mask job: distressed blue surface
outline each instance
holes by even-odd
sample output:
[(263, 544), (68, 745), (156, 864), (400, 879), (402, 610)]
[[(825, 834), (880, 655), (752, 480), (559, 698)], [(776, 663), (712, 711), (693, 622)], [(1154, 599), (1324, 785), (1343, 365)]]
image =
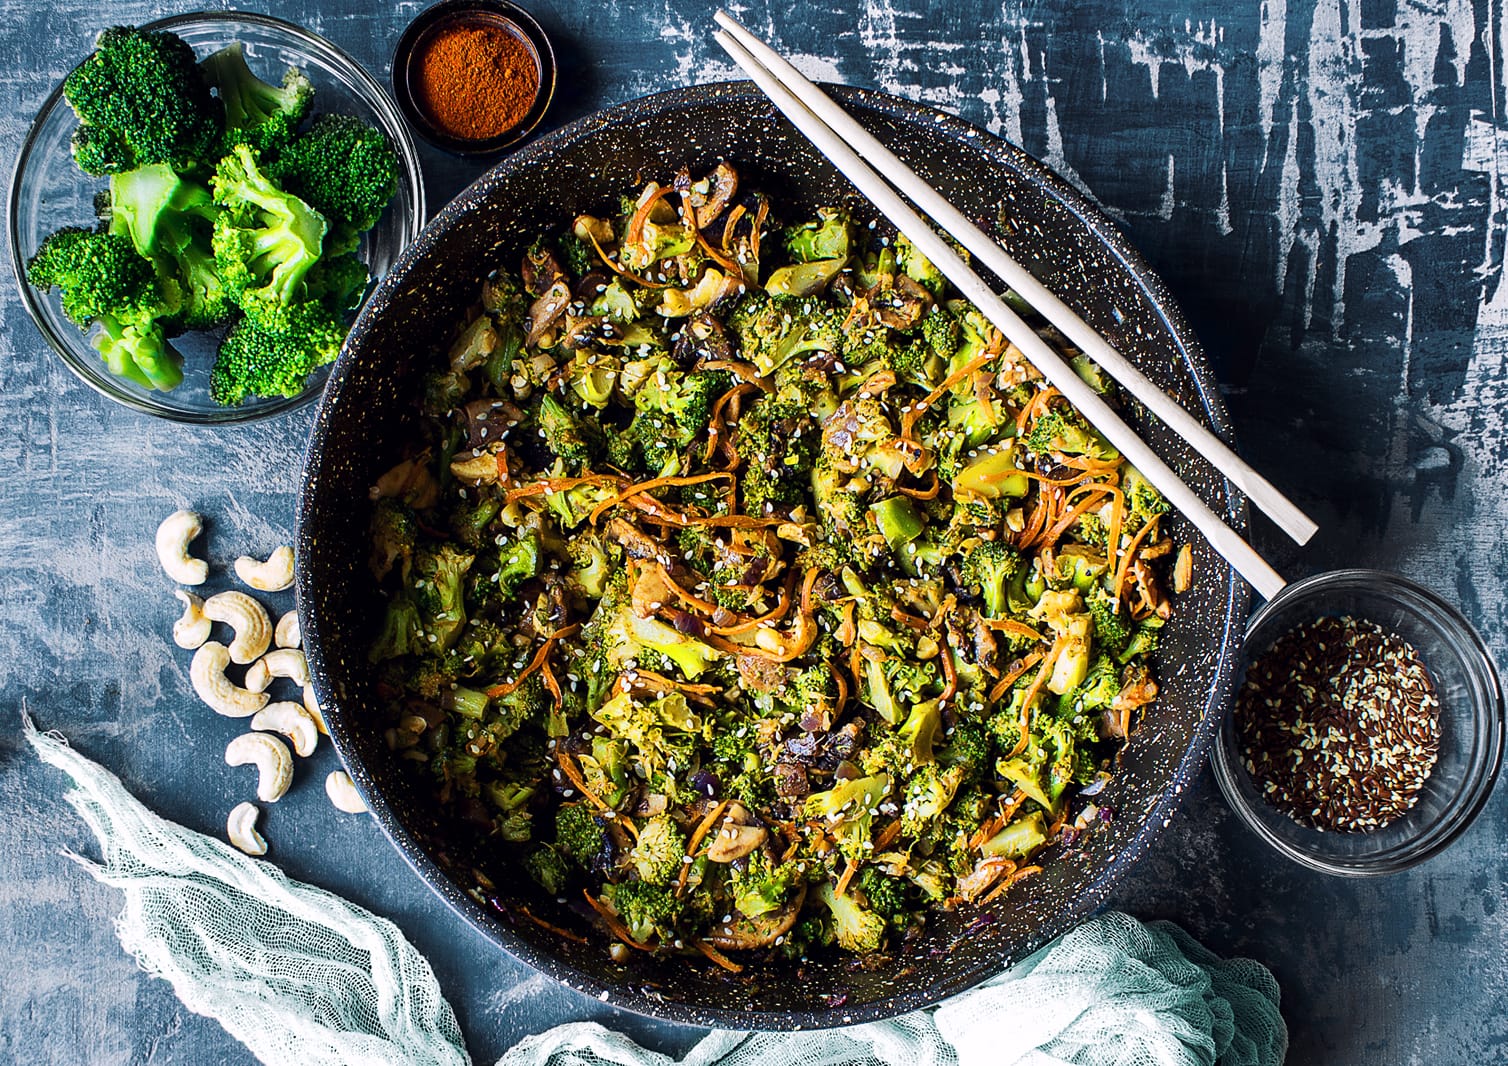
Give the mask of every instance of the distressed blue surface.
[[(1290, 576), (1343, 564), (1392, 567), (1446, 591), (1468, 611), (1501, 661), (1508, 644), (1504, 375), (1508, 298), (1500, 289), (1504, 220), (1500, 165), (1505, 143), (1501, 3), (1334, 0), (1019, 4), (839, 0), (820, 11), (759, 3), (734, 9), (817, 76), (883, 88), (945, 107), (1025, 145), (1105, 205), (1173, 286), (1220, 368), (1248, 455), (1323, 521), (1322, 534), (1302, 553), (1267, 535), (1261, 544)], [(119, 896), (85, 878), (58, 849), (90, 850), (87, 833), (58, 798), (59, 781), (18, 748), (18, 705), (69, 736), (162, 814), (214, 834), (252, 785), (220, 760), (238, 726), (202, 708), (187, 685), (187, 657), (166, 640), (176, 606), (150, 547), (156, 521), (180, 504), (212, 516), (208, 550), (216, 564), (287, 541), (308, 411), (246, 429), (211, 431), (169, 425), (108, 406), (70, 377), (42, 343), (7, 285), (0, 298), (0, 850), (0, 1061), (109, 1064), (250, 1062), (215, 1023), (186, 1014), (165, 983), (143, 976), (120, 950), (110, 925)], [(1297, 1064), (1481, 1063), (1507, 1059), (1504, 804), (1499, 797), (1455, 849), (1413, 873), (1368, 883), (1331, 880), (1279, 864), (1233, 823), (1207, 775), (1166, 834), (1120, 891), (1121, 904), (1142, 917), (1173, 917), (1218, 951), (1256, 956), (1279, 975)], [(335, 760), (326, 746), (265, 818), (274, 857), (289, 873), (342, 893), (395, 920), (433, 962), (479, 1062), (490, 1062), (521, 1036), (564, 1020), (599, 1017), (669, 1051), (693, 1035), (618, 1015), (514, 965), (441, 907), (368, 822), (333, 812), (318, 785)], [(563, 74), (553, 122), (658, 89), (733, 73), (706, 37), (707, 9), (663, 0), (558, 0), (535, 11), (557, 38)], [(103, 21), (140, 21), (188, 6), (0, 0), (0, 156), (13, 159), (30, 116)], [(390, 47), (418, 4), (268, 0), (260, 9), (311, 25), (384, 77)], [(440, 206), (478, 170), (426, 150), (431, 205)]]

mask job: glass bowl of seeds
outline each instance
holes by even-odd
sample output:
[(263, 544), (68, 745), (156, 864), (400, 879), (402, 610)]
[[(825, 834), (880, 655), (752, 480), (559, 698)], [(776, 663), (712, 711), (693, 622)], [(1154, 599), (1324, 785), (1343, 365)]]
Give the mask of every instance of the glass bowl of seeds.
[(1438, 853), (1461, 835), (1484, 806), (1497, 775), (1504, 746), (1503, 696), (1493, 662), (1480, 637), (1459, 612), (1428, 589), (1389, 572), (1358, 569), (1328, 572), (1288, 585), (1251, 618), (1246, 636), (1244, 669), (1234, 707), (1211, 754), (1215, 776), (1231, 808), (1252, 830), (1287, 857), (1316, 870), (1347, 876), (1377, 875), (1406, 869)]

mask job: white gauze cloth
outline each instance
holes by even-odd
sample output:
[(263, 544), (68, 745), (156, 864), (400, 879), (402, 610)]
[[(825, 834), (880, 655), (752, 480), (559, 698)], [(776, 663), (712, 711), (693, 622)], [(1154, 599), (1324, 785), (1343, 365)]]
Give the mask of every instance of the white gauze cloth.
[(123, 890), (126, 904), (115, 922), (119, 940), (146, 972), (167, 979), (188, 1009), (216, 1020), (268, 1066), (469, 1066), (459, 1027), (429, 965), (394, 924), (322, 889), (292, 880), (271, 864), (244, 855), (225, 843), (163, 819), (139, 803), (109, 771), (74, 751), (58, 735), (38, 733), (27, 719), (24, 731), (40, 757), (74, 779), (66, 798), (94, 832), (102, 852), (99, 864), (71, 855), (98, 880)]
[[(121, 942), (147, 972), (166, 978), (189, 1009), (217, 1020), (269, 1066), (470, 1064), (455, 1019), (429, 966), (393, 924), (317, 887), (290, 880), (275, 867), (152, 814), (129, 794), (114, 775), (26, 722), (27, 736), (43, 760), (68, 772), (76, 785), (66, 796), (99, 838), (103, 861), (99, 865), (73, 856), (100, 881), (123, 889), (127, 902), (116, 924)], [(1092, 919), (1009, 970), (938, 1007), (885, 1021), (834, 1030), (792, 1033), (711, 1032), (680, 1063), (684, 1066), (1281, 1066), (1287, 1043), (1276, 982), (1264, 967), (1247, 959), (1220, 960), (1171, 923), (1146, 924), (1111, 911)], [(673, 1066), (674, 1061), (596, 1023), (572, 1023), (527, 1039), (504, 1055), (497, 1066)]]

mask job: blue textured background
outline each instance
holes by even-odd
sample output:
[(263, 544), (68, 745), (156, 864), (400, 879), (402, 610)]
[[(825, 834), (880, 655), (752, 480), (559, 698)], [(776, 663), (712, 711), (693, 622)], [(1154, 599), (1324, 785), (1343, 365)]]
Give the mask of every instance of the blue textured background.
[[(1461, 602), (1500, 660), (1508, 647), (1504, 371), (1508, 294), (1502, 293), (1504, 113), (1501, 0), (1265, 0), (1001, 3), (840, 0), (821, 9), (759, 3), (733, 9), (819, 77), (879, 87), (947, 108), (1014, 140), (1055, 166), (1111, 212), (1173, 286), (1219, 367), (1248, 455), (1322, 521), (1323, 533), (1301, 554), (1258, 530), (1262, 545), (1289, 576), (1348, 563), (1396, 568)], [(99, 400), (61, 368), (7, 286), (0, 296), (0, 956), (0, 1062), (241, 1064), (251, 1057), (213, 1022), (186, 1013), (165, 983), (142, 975), (113, 939), (118, 893), (90, 882), (58, 849), (92, 850), (86, 831), (59, 798), (60, 781), (19, 747), (19, 705), (117, 771), (133, 791), (166, 816), (215, 834), (250, 782), (220, 764), (224, 743), (240, 728), (200, 706), (187, 684), (187, 657), (165, 639), (177, 607), (154, 561), (150, 535), (164, 513), (185, 504), (212, 516), (209, 553), (219, 563), (287, 541), (309, 411), (238, 430), (194, 430), (131, 414)], [(1278, 973), (1297, 1064), (1481, 1063), (1507, 1059), (1504, 806), (1499, 796), (1455, 849), (1415, 872), (1375, 882), (1337, 882), (1278, 863), (1233, 823), (1207, 775), (1158, 845), (1121, 888), (1120, 904), (1140, 916), (1175, 918), (1219, 952), (1253, 955)], [(275, 858), (291, 874), (340, 892), (395, 920), (432, 961), (479, 1062), (490, 1062), (520, 1037), (563, 1020), (600, 1017), (667, 1051), (695, 1035), (619, 1015), (514, 965), (439, 905), (366, 820), (337, 815), (318, 786), (335, 759), (326, 746), (264, 820)], [(532, 6), (559, 43), (563, 80), (552, 125), (645, 92), (734, 73), (707, 39), (708, 8), (665, 0), (557, 0)], [(31, 115), (102, 23), (143, 21), (187, 6), (0, 0), (0, 158), (13, 159)], [(392, 43), (420, 3), (267, 1), (261, 9), (310, 25), (385, 78)], [(480, 169), (427, 152), (429, 202), (438, 208)]]

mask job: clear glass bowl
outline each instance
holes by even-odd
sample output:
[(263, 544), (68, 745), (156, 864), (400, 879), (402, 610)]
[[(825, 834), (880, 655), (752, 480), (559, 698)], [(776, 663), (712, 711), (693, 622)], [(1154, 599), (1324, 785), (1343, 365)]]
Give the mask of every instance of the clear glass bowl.
[(1259, 836), (1285, 856), (1315, 870), (1351, 877), (1398, 872), (1434, 856), (1460, 836), (1482, 809), (1496, 780), (1504, 745), (1504, 702), (1495, 667), (1481, 638), (1459, 612), (1428, 589), (1388, 572), (1359, 569), (1327, 572), (1289, 585), (1251, 617), (1245, 642), (1243, 671), (1293, 626), (1324, 616), (1350, 616), (1374, 622), (1412, 644), (1428, 669), (1439, 699), (1440, 737), (1438, 759), (1413, 808), (1389, 825), (1368, 833), (1320, 831), (1302, 825), (1265, 803), (1240, 758), (1233, 714), (1227, 717), (1211, 756), (1215, 778), (1234, 812)]
[[(22, 299), (40, 332), (72, 372), (102, 395), (133, 409), (179, 422), (221, 424), (251, 421), (300, 406), (321, 393), (329, 367), (319, 369), (298, 396), (255, 400), (233, 408), (219, 406), (208, 395), (209, 371), (220, 335), (212, 332), (183, 334), (171, 341), (185, 357), (185, 379), (179, 387), (163, 394), (111, 376), (88, 338), (63, 313), (56, 291), (46, 295), (25, 282), (25, 265), (48, 234), (65, 225), (90, 225), (94, 219), (93, 199), (106, 180), (81, 173), (73, 162), (69, 143), (78, 120), (62, 95), (61, 82), (42, 106), (21, 149), (13, 175), (7, 211), (10, 251)], [(185, 39), (201, 57), (237, 40), (243, 42), (250, 67), (263, 78), (277, 83), (288, 65), (302, 69), (315, 85), (314, 111), (351, 114), (385, 131), (400, 158), (398, 192), (376, 226), (364, 236), (358, 254), (368, 264), (374, 280), (380, 279), (423, 226), (426, 212), (418, 154), (407, 126), (386, 91), (356, 62), (325, 39), (277, 18), (238, 12), (203, 12), (171, 17), (148, 24), (145, 28), (172, 31)], [(79, 56), (87, 54), (89, 40), (79, 39)]]

